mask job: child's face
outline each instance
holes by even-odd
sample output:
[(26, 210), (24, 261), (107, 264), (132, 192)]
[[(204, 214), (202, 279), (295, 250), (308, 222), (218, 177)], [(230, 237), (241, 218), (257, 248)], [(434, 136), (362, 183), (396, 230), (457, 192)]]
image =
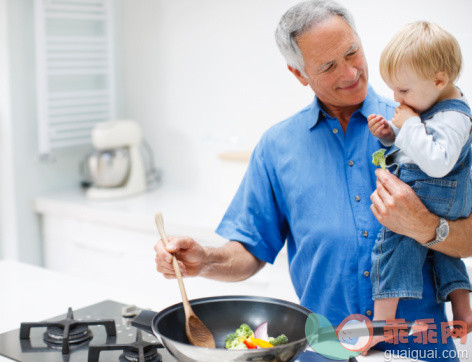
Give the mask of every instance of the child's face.
[(420, 78), (407, 67), (401, 67), (393, 79), (385, 80), (386, 84), (394, 91), (394, 100), (402, 104), (404, 104), (414, 109), (418, 113), (424, 112), (437, 102), (440, 96), (440, 89), (437, 87), (435, 79), (427, 80)]

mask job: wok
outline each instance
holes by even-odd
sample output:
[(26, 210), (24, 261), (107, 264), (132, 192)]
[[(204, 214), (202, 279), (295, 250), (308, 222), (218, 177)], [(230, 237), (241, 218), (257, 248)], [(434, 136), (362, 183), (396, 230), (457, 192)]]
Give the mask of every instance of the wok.
[[(213, 334), (217, 348), (213, 349), (194, 346), (189, 343), (185, 330), (185, 315), (182, 303), (175, 304), (158, 313), (145, 310), (132, 322), (133, 326), (154, 334), (168, 351), (178, 360), (183, 362), (192, 361), (218, 362), (241, 361), (275, 361), (280, 362), (293, 360), (306, 349), (308, 343), (305, 333), (305, 325), (310, 315), (311, 323), (315, 324), (316, 335), (310, 337), (312, 342), (332, 341), (336, 342), (337, 338), (333, 331), (338, 327), (329, 325), (328, 329), (308, 308), (287, 301), (264, 297), (254, 296), (221, 296), (190, 300), (191, 308)], [(269, 336), (275, 337), (283, 333), (288, 337), (289, 343), (269, 348), (258, 349), (230, 350), (224, 349), (225, 337), (236, 330), (243, 323), (249, 324), (253, 329), (261, 323), (268, 321), (268, 332)], [(373, 335), (383, 335), (386, 321), (372, 321)], [(407, 331), (411, 332), (414, 322), (406, 321)], [(349, 361), (355, 361), (354, 354), (348, 355)], [(356, 333), (356, 327), (350, 327), (351, 332)]]
[[(248, 296), (220, 296), (191, 300), (190, 303), (195, 313), (209, 329), (214, 336), (217, 349), (212, 349), (194, 346), (189, 343), (185, 330), (185, 316), (182, 303), (178, 303), (163, 310), (153, 316), (151, 327), (152, 331), (172, 355), (179, 361), (197, 361), (214, 362), (237, 361), (290, 361), (306, 349), (308, 343), (305, 334), (305, 323), (311, 311), (299, 305), (286, 301), (266, 297)], [(283, 333), (288, 337), (289, 343), (269, 348), (258, 349), (230, 350), (224, 349), (224, 342), (227, 335), (234, 332), (242, 323), (248, 323), (253, 329), (261, 323), (268, 321), (268, 335), (275, 337)], [(139, 322), (141, 315), (132, 323), (136, 327), (149, 330), (142, 322), (143, 318)]]

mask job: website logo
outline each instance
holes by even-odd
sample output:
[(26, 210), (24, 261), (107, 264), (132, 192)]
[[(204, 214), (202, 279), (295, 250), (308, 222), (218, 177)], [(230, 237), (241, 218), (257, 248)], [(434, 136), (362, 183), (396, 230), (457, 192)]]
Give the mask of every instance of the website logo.
[[(356, 356), (369, 349), (374, 335), (374, 327), (372, 321), (364, 315), (360, 314), (349, 315), (335, 328), (328, 319), (318, 313), (311, 313), (307, 319), (305, 326), (305, 333), (309, 344), (315, 352), (331, 359), (348, 359)], [(376, 322), (376, 335), (381, 337), (386, 344), (405, 344), (411, 346), (411, 344), (446, 344), (449, 338), (458, 338), (462, 344), (466, 343), (467, 333), (467, 325), (463, 321), (442, 322), (436, 326), (433, 318), (416, 320), (413, 324), (402, 319), (396, 319)]]

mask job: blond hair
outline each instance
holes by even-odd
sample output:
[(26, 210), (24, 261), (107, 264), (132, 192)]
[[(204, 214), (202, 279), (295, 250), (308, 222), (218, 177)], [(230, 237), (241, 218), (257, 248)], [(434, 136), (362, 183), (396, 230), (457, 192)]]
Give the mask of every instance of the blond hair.
[(406, 66), (420, 78), (426, 80), (433, 79), (438, 72), (444, 72), (448, 77), (450, 82), (454, 83), (459, 76), (462, 65), (462, 57), (460, 48), (456, 39), (449, 33), (436, 24), (425, 21), (419, 21), (407, 25), (396, 34), (383, 51), (380, 58), (380, 72), (383, 78), (387, 80), (391, 80), (395, 77), (401, 66)]

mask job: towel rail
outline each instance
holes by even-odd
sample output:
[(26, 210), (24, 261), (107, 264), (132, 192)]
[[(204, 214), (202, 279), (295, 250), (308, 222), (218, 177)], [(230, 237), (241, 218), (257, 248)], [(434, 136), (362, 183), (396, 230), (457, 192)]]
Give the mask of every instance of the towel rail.
[(38, 123), (39, 150), (40, 154), (49, 154), (56, 149), (90, 143), (90, 131), (96, 123), (116, 118), (115, 111), (115, 79), (113, 19), (113, 0), (34, 0), (35, 10), (35, 27)]

